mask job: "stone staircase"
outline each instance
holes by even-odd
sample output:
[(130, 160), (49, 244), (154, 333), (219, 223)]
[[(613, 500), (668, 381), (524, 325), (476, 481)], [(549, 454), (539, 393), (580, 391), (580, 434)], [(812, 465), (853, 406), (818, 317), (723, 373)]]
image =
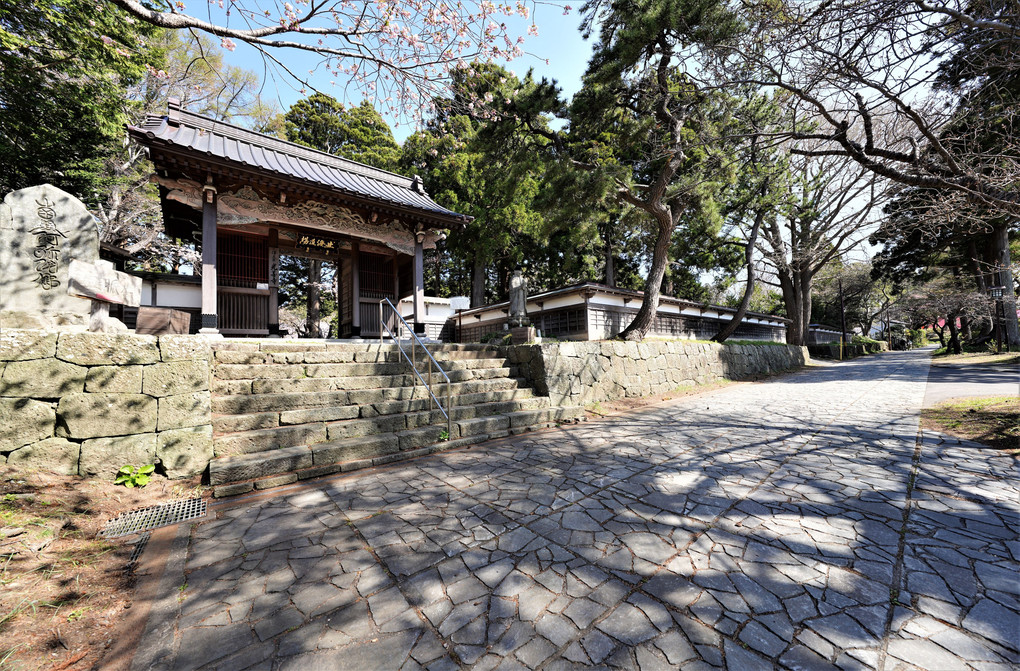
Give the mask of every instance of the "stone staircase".
[[(247, 342), (225, 341), (214, 345), (212, 401), (215, 457), (210, 464), (210, 481), (216, 498), (288, 484), (299, 480), (373, 466), (583, 418), (581, 407), (551, 407), (547, 397), (536, 396), (506, 359), (502, 348), (482, 345), (430, 345), (430, 350), (451, 379), (452, 427), (448, 433), (445, 416), (434, 404), (395, 345), (333, 342), (284, 343), (279, 341)], [(447, 390), (439, 375), (433, 374), (434, 389), (445, 407)], [(424, 378), (426, 368), (418, 362)]]

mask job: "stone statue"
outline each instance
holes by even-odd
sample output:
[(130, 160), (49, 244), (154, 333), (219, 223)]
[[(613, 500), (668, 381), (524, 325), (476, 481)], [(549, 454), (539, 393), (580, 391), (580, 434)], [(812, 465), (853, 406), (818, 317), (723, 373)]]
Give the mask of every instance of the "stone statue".
[(516, 268), (510, 282), (510, 291), (509, 324), (510, 328), (523, 327), (530, 325), (526, 310), (527, 292), (527, 282), (522, 273), (522, 269)]

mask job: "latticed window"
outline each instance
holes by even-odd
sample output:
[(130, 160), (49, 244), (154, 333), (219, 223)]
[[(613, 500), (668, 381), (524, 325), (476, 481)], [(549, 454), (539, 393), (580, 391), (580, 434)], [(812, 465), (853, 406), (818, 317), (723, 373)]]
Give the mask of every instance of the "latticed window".
[(217, 241), (217, 279), (219, 285), (254, 288), (256, 283), (268, 283), (268, 247), (267, 238), (235, 234), (219, 234)]

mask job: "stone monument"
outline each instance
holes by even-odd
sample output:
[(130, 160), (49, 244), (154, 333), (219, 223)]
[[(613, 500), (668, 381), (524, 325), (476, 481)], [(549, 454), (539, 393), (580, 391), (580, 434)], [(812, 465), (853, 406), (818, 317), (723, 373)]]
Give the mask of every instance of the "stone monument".
[(87, 326), (91, 310), (91, 300), (68, 294), (68, 273), (72, 259), (94, 264), (99, 258), (98, 228), (93, 217), (77, 198), (49, 184), (45, 184), (8, 193), (0, 207), (0, 326), (19, 328), (47, 328), (57, 326)]
[(68, 293), (91, 300), (91, 312), (89, 324), (89, 330), (93, 332), (119, 332), (128, 330), (126, 326), (119, 320), (110, 316), (109, 311), (110, 304), (126, 305), (136, 307), (140, 305), (142, 282), (141, 278), (114, 270), (114, 263), (101, 260), (92, 264), (73, 259), (70, 264)]
[(509, 326), (511, 333), (511, 340), (513, 344), (521, 344), (535, 340), (535, 329), (530, 324), (526, 309), (527, 299), (527, 282), (523, 275), (521, 268), (516, 268), (510, 282)]

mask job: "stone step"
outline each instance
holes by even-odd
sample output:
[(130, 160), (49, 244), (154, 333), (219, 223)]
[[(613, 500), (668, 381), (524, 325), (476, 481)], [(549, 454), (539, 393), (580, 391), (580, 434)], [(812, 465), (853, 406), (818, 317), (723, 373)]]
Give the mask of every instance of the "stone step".
[(444, 349), (430, 350), (434, 358), (439, 362), (448, 361), (484, 360), (495, 359), (503, 359), (507, 356), (505, 349), (482, 345), (483, 349), (469, 350), (450, 350)]
[[(457, 382), (474, 380), (489, 379), (504, 377), (515, 377), (512, 373), (517, 371), (509, 367), (503, 368), (477, 368), (459, 369), (446, 371), (447, 375), (452, 382)], [(433, 370), (433, 385), (436, 380), (442, 378)], [(427, 372), (423, 372), (422, 375), (427, 380)]]
[(378, 362), (376, 363), (272, 363), (250, 364), (225, 364), (217, 363), (213, 368), (213, 378), (223, 380), (249, 380), (315, 378), (335, 378), (365, 376), (399, 375), (407, 372), (407, 362)]
[(511, 366), (510, 360), (502, 356), (497, 357), (487, 358), (454, 359), (437, 358), (437, 361), (445, 371), (464, 369), (487, 368), (502, 368)]
[[(217, 457), (210, 464), (210, 479), (215, 497), (231, 496), (288, 484), (301, 480), (376, 466), (425, 455), (442, 450), (465, 446), (560, 421), (574, 421), (583, 419), (583, 410), (580, 406), (519, 411), (461, 420), (454, 423), (452, 436), (446, 435), (446, 426), (427, 426), (366, 436), (339, 438), (316, 444), (285, 447), (264, 452)], [(527, 424), (529, 419), (535, 420), (537, 424)]]
[[(453, 421), (467, 420), (525, 410), (543, 409), (549, 406), (549, 399), (545, 397), (533, 397), (519, 400), (463, 406), (455, 406), (450, 414)], [(407, 428), (413, 428), (423, 426), (445, 424), (446, 420), (441, 409), (427, 410), (427, 402), (424, 406), (425, 410), (404, 413), (406, 417)]]
[(537, 426), (569, 421), (577, 419), (585, 414), (582, 406), (553, 406), (544, 408), (520, 410), (506, 414), (510, 421), (510, 432)]
[[(389, 373), (362, 372), (358, 375), (367, 379), (352, 381), (352, 377), (334, 377), (326, 375), (322, 369), (346, 364), (308, 365), (308, 369), (317, 369), (306, 375), (294, 374), (293, 370), (283, 370), (278, 374), (271, 371), (249, 371), (242, 373), (253, 377), (241, 379), (213, 377), (211, 391), (219, 395), (231, 395), (261, 393), (290, 393), (279, 390), (302, 391), (357, 389), (368, 387), (386, 386), (384, 378), (391, 378), (389, 382), (400, 387), (406, 385), (408, 377), (413, 378), (409, 365), (405, 364), (351, 364), (351, 366), (381, 366), (393, 367)], [(474, 367), (445, 371), (452, 382), (457, 382), (505, 377), (517, 377), (517, 367)], [(433, 368), (433, 385), (445, 381)], [(428, 381), (428, 371), (424, 369), (420, 371), (424, 380)], [(290, 365), (277, 367), (281, 369), (296, 368)], [(225, 375), (235, 375), (236, 371), (225, 371)]]
[[(408, 384), (401, 386), (339, 390), (301, 390), (274, 393), (264, 392), (213, 396), (212, 401), (212, 413), (224, 415), (256, 413), (272, 411), (299, 410), (342, 405), (366, 405), (386, 401), (428, 398), (428, 391), (421, 385)], [(454, 396), (515, 390), (524, 386), (518, 378), (496, 378), (494, 379), (450, 383), (451, 391)], [(437, 395), (445, 398), (447, 390), (444, 385), (436, 385)], [(454, 405), (462, 404), (455, 400)]]
[(295, 409), (308, 409), (333, 405), (349, 405), (349, 394), (345, 390), (325, 393), (259, 394), (261, 395), (245, 394), (222, 396), (213, 396), (211, 400), (212, 412), (216, 414), (230, 414), (234, 415)]
[[(410, 418), (407, 426), (417, 426), (442, 422), (440, 410), (430, 410), (430, 398), (417, 398), (408, 400), (386, 401), (370, 405), (328, 406), (303, 410), (272, 411), (233, 415), (217, 415), (213, 417), (213, 428), (216, 435), (313, 422), (323, 422), (397, 414), (416, 414), (412, 425)], [(455, 419), (465, 419), (487, 414), (496, 414), (525, 409), (538, 409), (548, 406), (548, 397), (535, 397), (530, 389), (516, 389), (497, 392), (459, 395), (454, 397), (455, 406), (452, 414)], [(418, 415), (428, 418), (436, 415), (435, 419), (421, 419)]]
[(339, 378), (311, 378), (268, 380), (253, 380), (252, 385), (252, 394), (267, 394), (313, 392), (324, 392), (403, 387), (413, 387), (415, 382), (415, 376), (411, 373), (402, 375), (367, 376)]
[[(426, 455), (436, 452), (475, 444), (489, 439), (486, 434), (478, 434), (463, 439), (449, 440), (418, 448), (399, 451), (399, 438), (395, 436), (378, 436), (379, 442), (368, 442), (362, 438), (325, 444), (313, 447), (301, 446), (274, 451), (273, 459), (262, 459), (260, 454), (223, 457), (210, 462), (210, 479), (213, 486), (213, 496), (219, 498), (272, 488), (303, 480), (362, 469)], [(391, 451), (395, 441), (398, 451)], [(328, 461), (337, 457), (339, 461)], [(365, 455), (358, 459), (357, 454)]]
[[(366, 417), (358, 415), (370, 406), (333, 406), (301, 411), (283, 411), (274, 417), (274, 413), (262, 413), (214, 418), (214, 450), (217, 455), (248, 454), (304, 444), (313, 444), (385, 433), (420, 429), (432, 425), (445, 427), (446, 419), (441, 409), (428, 410), (428, 401), (413, 400), (402, 406), (380, 408), (391, 412)], [(453, 407), (450, 417), (459, 421), (500, 414), (531, 410), (540, 410), (548, 406), (548, 397), (534, 397), (500, 402)], [(346, 409), (351, 416), (341, 416)]]

